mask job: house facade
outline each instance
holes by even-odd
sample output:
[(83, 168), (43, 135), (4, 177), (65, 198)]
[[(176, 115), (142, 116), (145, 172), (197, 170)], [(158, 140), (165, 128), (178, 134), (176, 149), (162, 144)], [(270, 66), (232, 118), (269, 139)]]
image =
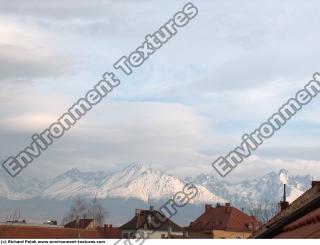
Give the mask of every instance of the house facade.
[(166, 239), (174, 236), (177, 237), (184, 237), (184, 232), (183, 228), (182, 228), (158, 211), (151, 208), (147, 210), (136, 209), (134, 217), (130, 221), (119, 227), (121, 231), (121, 235), (123, 239), (134, 238), (139, 238), (160, 239)]

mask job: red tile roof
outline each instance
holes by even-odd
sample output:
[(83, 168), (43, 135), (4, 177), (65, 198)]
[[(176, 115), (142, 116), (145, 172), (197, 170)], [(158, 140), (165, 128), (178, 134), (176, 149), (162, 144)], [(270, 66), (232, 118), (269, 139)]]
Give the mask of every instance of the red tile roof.
[(320, 238), (320, 208), (317, 209), (305, 215), (293, 222), (283, 228), (283, 232), (281, 233), (277, 236), (274, 238)]
[(258, 227), (259, 223), (254, 216), (250, 216), (246, 214), (238, 209), (227, 204), (226, 206), (219, 206), (215, 208), (210, 206), (206, 205), (206, 211), (198, 218), (193, 222), (192, 221), (189, 227), (189, 231), (193, 231), (212, 232), (212, 230), (249, 231), (254, 231)]
[(105, 225), (104, 227), (105, 237), (109, 239), (116, 239), (121, 238), (121, 230), (117, 227), (113, 227), (110, 225)]
[(7, 239), (73, 239), (77, 238), (90, 239), (100, 239), (104, 238), (104, 230), (96, 230), (74, 229), (68, 229), (60, 227), (47, 227), (27, 226), (5, 225), (0, 225), (0, 238)]
[(320, 181), (312, 181), (312, 188), (308, 190), (302, 195), (294, 201), (285, 209), (281, 211), (260, 228), (253, 236), (255, 238), (295, 238), (316, 237), (316, 236), (320, 237), (319, 233), (320, 229), (318, 222), (317, 223), (313, 223), (317, 218), (318, 212), (320, 212), (316, 210), (320, 207)]
[(77, 221), (75, 220), (72, 221), (64, 225), (65, 228), (72, 228), (87, 229), (89, 226), (94, 220), (92, 219), (79, 219), (79, 225), (77, 225)]

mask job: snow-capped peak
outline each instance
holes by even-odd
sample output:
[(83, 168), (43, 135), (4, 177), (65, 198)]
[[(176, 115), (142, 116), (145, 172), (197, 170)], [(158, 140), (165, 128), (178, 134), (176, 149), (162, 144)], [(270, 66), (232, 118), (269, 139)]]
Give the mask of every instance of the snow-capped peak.
[(199, 191), (198, 195), (192, 202), (199, 204), (204, 202), (209, 203), (231, 201), (235, 205), (242, 207), (246, 204), (254, 203), (268, 200), (276, 203), (280, 200), (283, 194), (283, 183), (287, 183), (287, 200), (291, 202), (309, 188), (312, 178), (310, 175), (306, 176), (295, 176), (289, 175), (288, 171), (283, 169), (278, 172), (272, 172), (253, 180), (245, 180), (238, 183), (230, 183), (224, 180), (218, 179), (211, 175), (203, 174), (193, 178), (186, 178), (182, 180), (174, 176), (140, 163), (133, 163), (121, 170), (113, 173), (99, 172), (83, 172), (78, 169), (74, 168), (44, 183), (29, 179), (17, 178), (13, 180), (8, 178), (0, 178), (0, 197), (4, 197), (10, 199), (27, 199), (37, 197), (49, 199), (67, 199), (79, 196), (97, 196), (100, 198), (108, 198), (113, 197), (126, 199), (133, 198), (147, 202), (150, 200), (157, 200), (171, 198), (176, 193), (182, 190), (185, 183), (191, 182), (197, 185)]
[(147, 169), (148, 167), (147, 165), (140, 163), (135, 163), (137, 162), (133, 163), (125, 167), (123, 171), (139, 171)]

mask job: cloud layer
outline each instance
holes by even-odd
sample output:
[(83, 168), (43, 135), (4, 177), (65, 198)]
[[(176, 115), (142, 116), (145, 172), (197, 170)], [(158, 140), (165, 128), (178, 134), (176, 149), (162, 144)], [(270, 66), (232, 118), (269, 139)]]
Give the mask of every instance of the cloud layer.
[[(25, 175), (48, 176), (52, 171), (61, 172), (72, 167), (89, 170), (101, 169), (110, 171), (132, 162), (144, 162), (180, 176), (193, 175), (205, 172), (214, 173), (210, 163), (218, 156), (226, 154), (240, 143), (241, 135), (255, 129), (310, 80), (313, 73), (320, 67), (318, 43), (320, 35), (317, 31), (320, 18), (317, 12), (318, 2), (285, 1), (281, 2), (269, 1), (267, 5), (258, 1), (205, 1), (193, 1), (200, 11), (198, 17), (185, 28), (131, 76), (121, 76), (122, 84), (109, 98), (91, 112), (74, 128), (39, 159), (28, 168)], [(152, 33), (182, 8), (184, 1), (148, 1), (144, 0), (98, 1), (55, 1), (49, 3), (35, 0), (24, 2), (14, 1), (0, 1), (0, 158), (5, 159), (11, 154), (16, 154), (29, 143), (32, 134), (43, 130), (97, 82), (103, 72), (112, 70), (112, 65), (117, 59), (133, 50), (143, 42), (145, 35)], [(228, 178), (232, 180), (254, 177), (271, 170), (286, 168), (295, 173), (309, 173), (320, 177), (319, 156), (316, 150), (320, 144), (319, 140), (318, 99), (301, 112)]]

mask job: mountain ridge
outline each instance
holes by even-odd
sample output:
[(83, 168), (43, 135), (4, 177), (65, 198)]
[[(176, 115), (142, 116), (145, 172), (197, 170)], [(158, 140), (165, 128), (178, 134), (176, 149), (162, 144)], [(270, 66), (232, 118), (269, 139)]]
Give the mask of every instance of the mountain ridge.
[(233, 183), (217, 178), (213, 175), (201, 174), (193, 178), (189, 177), (182, 180), (174, 176), (140, 163), (133, 163), (119, 171), (108, 173), (102, 171), (92, 172), (83, 172), (76, 168), (71, 169), (51, 179), (46, 182), (20, 177), (13, 179), (5, 176), (0, 178), (0, 196), (12, 200), (23, 200), (37, 197), (47, 199), (65, 200), (79, 196), (92, 197), (96, 196), (101, 199), (110, 198), (135, 198), (147, 203), (151, 200), (158, 200), (171, 198), (176, 193), (182, 190), (184, 185), (188, 182), (193, 182), (197, 187), (199, 192), (196, 198), (192, 201), (194, 204), (231, 202), (238, 207), (242, 207), (251, 203), (264, 202), (277, 202), (281, 199), (283, 191), (283, 183), (287, 184), (287, 199), (291, 202), (298, 197), (311, 186), (312, 175), (290, 175), (287, 170), (281, 169), (277, 172), (271, 172), (264, 175), (262, 177)]

